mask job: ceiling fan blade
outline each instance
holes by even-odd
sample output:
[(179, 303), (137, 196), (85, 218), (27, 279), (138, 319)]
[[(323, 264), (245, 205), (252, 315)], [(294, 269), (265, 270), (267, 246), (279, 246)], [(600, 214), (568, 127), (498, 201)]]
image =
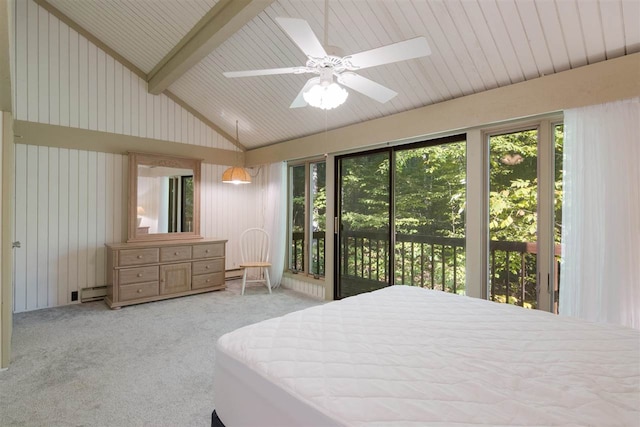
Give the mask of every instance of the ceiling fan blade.
[(290, 106), (290, 108), (297, 108), (304, 107), (308, 105), (303, 96), (304, 92), (308, 91), (314, 84), (318, 83), (320, 79), (317, 76), (308, 80)]
[(385, 46), (354, 54), (343, 58), (351, 65), (350, 69), (362, 69), (411, 59), (430, 55), (431, 51), (429, 46), (425, 37), (419, 37), (411, 39)]
[(344, 72), (338, 76), (338, 82), (375, 100), (381, 103), (385, 103), (395, 97), (398, 93), (378, 83), (354, 73), (348, 72)]
[(286, 74), (299, 74), (307, 72), (305, 67), (289, 67), (285, 68), (279, 68), (255, 70), (223, 72), (223, 75), (228, 78), (246, 77), (257, 76), (271, 75)]
[(323, 58), (327, 55), (322, 45), (312, 30), (307, 21), (300, 19), (294, 18), (276, 17), (275, 19), (280, 27), (284, 30), (291, 39), (308, 57)]

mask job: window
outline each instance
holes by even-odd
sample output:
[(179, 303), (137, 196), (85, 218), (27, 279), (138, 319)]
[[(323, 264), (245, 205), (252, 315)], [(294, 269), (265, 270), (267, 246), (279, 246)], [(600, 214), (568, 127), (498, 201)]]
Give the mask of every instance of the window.
[(288, 267), (291, 271), (309, 274), (315, 277), (325, 276), (325, 235), (326, 213), (326, 163), (322, 161), (309, 161), (304, 163), (289, 166), (289, 191), (288, 262)]
[(562, 167), (563, 125), (544, 120), (533, 127), (489, 135), (489, 215), (488, 298), (494, 301), (557, 312), (557, 307), (550, 303), (557, 301), (558, 279), (560, 273), (562, 208)]
[(490, 250), (489, 269), (490, 300), (519, 305), (529, 308), (537, 308), (538, 294), (537, 272), (538, 210), (538, 129), (532, 129), (490, 136), (489, 141), (490, 150), (489, 199), (489, 222)]
[(564, 173), (563, 166), (563, 155), (564, 127), (563, 123), (554, 125), (554, 156), (555, 158), (554, 167), (554, 258), (553, 288), (554, 294), (552, 312), (558, 314), (560, 272), (562, 260), (562, 251), (561, 247), (562, 231), (562, 215), (563, 193), (563, 177)]

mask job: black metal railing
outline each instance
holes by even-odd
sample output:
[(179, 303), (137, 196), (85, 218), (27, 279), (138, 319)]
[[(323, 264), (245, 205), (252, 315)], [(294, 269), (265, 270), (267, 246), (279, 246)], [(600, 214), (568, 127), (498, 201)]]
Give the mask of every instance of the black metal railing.
[[(360, 288), (348, 293), (352, 294), (373, 289), (375, 283), (391, 283), (390, 276), (394, 275), (396, 284), (403, 284), (424, 287), (456, 293), (465, 291), (465, 239), (414, 234), (396, 234), (394, 251), (395, 257), (394, 269), (390, 269), (388, 252), (390, 244), (388, 233), (382, 232), (343, 231), (341, 239), (341, 276), (353, 286)], [(491, 300), (510, 303), (533, 308), (537, 307), (537, 242), (491, 241), (489, 245), (489, 292)], [(312, 274), (324, 275), (324, 232), (313, 232)], [(304, 264), (304, 233), (293, 233), (291, 256), (291, 268), (302, 271)], [(555, 255), (557, 266), (554, 281), (557, 287), (559, 273), (560, 245), (555, 244)]]
[[(312, 244), (310, 252), (311, 262), (309, 273), (318, 276), (324, 276), (325, 272), (325, 231), (317, 231), (312, 233)], [(296, 271), (305, 271), (305, 253), (304, 249), (305, 241), (303, 232), (293, 232), (292, 237), (289, 265), (289, 269)]]

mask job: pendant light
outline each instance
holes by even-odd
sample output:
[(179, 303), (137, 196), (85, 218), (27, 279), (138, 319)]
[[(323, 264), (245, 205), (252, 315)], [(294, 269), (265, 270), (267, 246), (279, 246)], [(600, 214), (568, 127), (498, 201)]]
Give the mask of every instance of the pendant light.
[[(245, 168), (241, 166), (232, 166), (225, 170), (222, 176), (222, 183), (229, 183), (237, 185), (242, 184), (247, 184), (251, 183), (251, 176)], [(238, 129), (238, 122), (236, 119), (236, 141), (239, 142)]]

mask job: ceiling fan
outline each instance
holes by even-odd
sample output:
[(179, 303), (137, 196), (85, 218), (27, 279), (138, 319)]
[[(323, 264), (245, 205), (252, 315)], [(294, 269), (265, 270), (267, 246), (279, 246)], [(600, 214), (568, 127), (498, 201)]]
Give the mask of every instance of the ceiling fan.
[[(348, 92), (334, 82), (334, 78), (340, 84), (363, 94), (381, 103), (385, 103), (396, 96), (396, 92), (380, 84), (353, 72), (358, 70), (430, 55), (431, 51), (425, 37), (419, 37), (350, 55), (343, 56), (334, 48), (327, 46), (328, 53), (318, 39), (307, 22), (302, 19), (282, 17), (277, 17), (275, 21), (308, 58), (305, 66), (256, 70), (223, 72), (224, 77), (230, 78), (286, 74), (298, 74), (309, 73), (318, 75), (308, 80), (290, 106), (290, 108), (304, 107), (309, 104), (325, 109), (333, 108), (345, 102)], [(323, 105), (316, 105), (324, 90), (324, 93), (332, 92), (336, 100)], [(325, 46), (327, 43), (327, 18), (325, 18)], [(315, 96), (310, 93), (315, 91)]]

